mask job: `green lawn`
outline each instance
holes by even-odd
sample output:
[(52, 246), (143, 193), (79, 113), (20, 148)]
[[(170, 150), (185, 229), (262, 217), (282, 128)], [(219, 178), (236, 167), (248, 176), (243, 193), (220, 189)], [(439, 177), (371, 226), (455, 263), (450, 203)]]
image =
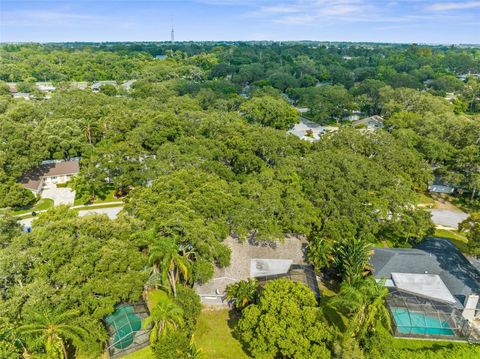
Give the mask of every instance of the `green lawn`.
[(46, 198), (41, 198), (35, 205), (30, 208), (14, 211), (13, 210), (13, 215), (19, 215), (23, 214), (30, 213), (34, 211), (46, 210), (52, 207), (53, 207), (54, 203), (52, 199)]
[[(122, 200), (115, 197), (114, 196), (114, 192), (113, 188), (109, 188), (108, 191), (106, 191), (97, 196), (96, 200), (91, 203), (92, 204), (97, 204), (109, 202), (119, 202)], [(80, 205), (85, 205), (86, 203), (84, 198), (77, 198), (76, 196), (74, 203), (75, 206)]]
[(154, 356), (150, 348), (151, 347), (145, 347), (135, 352), (122, 357), (122, 359), (154, 359)]
[(232, 336), (232, 329), (228, 326), (229, 316), (229, 311), (226, 309), (222, 310), (205, 310), (201, 313), (198, 321), (196, 330), (194, 335), (194, 339), (198, 347), (201, 348), (205, 358), (214, 359), (245, 359), (250, 358), (243, 351), (240, 343)]
[(418, 204), (422, 206), (422, 207), (433, 208), (435, 204), (435, 203), (434, 199), (429, 195), (424, 193), (419, 193), (418, 192), (417, 197)]
[(450, 239), (459, 250), (463, 253), (468, 254), (469, 252), (468, 246), (468, 242), (467, 238), (460, 234), (456, 231), (454, 230), (436, 229), (435, 234), (433, 234), (437, 237), (441, 237)]

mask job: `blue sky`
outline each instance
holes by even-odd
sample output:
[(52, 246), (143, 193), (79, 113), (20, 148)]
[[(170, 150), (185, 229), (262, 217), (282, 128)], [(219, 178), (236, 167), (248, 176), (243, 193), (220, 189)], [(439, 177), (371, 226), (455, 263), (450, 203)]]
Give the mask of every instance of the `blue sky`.
[(176, 1), (148, 0), (0, 0), (0, 42), (13, 42), (36, 41), (41, 42), (64, 41), (161, 41), (169, 39), (172, 19), (177, 40), (306, 40), (396, 42), (441, 43), (480, 43), (480, 1), (470, 0), (267, 0), (182, 0)]

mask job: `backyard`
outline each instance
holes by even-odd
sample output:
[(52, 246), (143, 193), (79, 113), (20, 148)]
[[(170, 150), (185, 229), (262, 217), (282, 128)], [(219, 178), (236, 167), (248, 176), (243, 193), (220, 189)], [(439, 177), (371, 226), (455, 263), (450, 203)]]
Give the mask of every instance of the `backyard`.
[(229, 324), (230, 318), (230, 313), (228, 309), (214, 310), (206, 310), (204, 309), (199, 317), (196, 331), (194, 335), (194, 339), (198, 347), (201, 348), (205, 358), (220, 359), (245, 359), (249, 358), (242, 349), (241, 345), (233, 336), (232, 329)]
[[(200, 315), (195, 333), (193, 337), (197, 347), (201, 349), (204, 358), (219, 359), (248, 359), (249, 357), (244, 352), (239, 342), (232, 336), (232, 330), (229, 326), (229, 310), (225, 309), (217, 310), (206, 310), (204, 309)], [(149, 347), (147, 347), (123, 357), (121, 359), (153, 359), (154, 355)]]
[(155, 358), (152, 351), (151, 351), (150, 347), (146, 347), (130, 354), (128, 354), (122, 357), (122, 359), (153, 359)]

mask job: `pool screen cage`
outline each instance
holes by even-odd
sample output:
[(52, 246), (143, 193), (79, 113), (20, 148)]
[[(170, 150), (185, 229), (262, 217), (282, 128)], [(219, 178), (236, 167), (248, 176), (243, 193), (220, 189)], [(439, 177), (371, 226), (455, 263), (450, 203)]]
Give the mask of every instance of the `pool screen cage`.
[(444, 339), (464, 340), (468, 340), (470, 332), (468, 322), (462, 317), (462, 313), (452, 305), (417, 296), (397, 290), (391, 291), (386, 300), (388, 308), (391, 314), (393, 334), (398, 337), (420, 337)]
[(144, 302), (139, 302), (132, 304), (122, 304), (116, 307), (116, 311), (104, 319), (109, 335), (109, 339), (107, 345), (107, 350), (109, 357), (115, 359), (138, 350), (149, 345), (150, 328), (144, 328), (143, 321), (149, 314), (147, 306)]

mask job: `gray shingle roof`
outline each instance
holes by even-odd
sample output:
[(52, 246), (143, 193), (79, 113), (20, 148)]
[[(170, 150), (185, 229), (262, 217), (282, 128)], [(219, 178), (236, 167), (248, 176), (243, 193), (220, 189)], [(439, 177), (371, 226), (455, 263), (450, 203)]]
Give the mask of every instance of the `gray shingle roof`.
[(480, 294), (480, 273), (449, 240), (441, 238), (428, 238), (412, 249), (388, 248), (375, 248), (374, 254), (371, 259), (371, 263), (373, 267), (373, 273), (376, 278), (384, 278), (391, 279), (391, 272), (423, 274), (426, 273), (439, 275), (451, 293), (458, 300), (460, 308), (465, 302), (466, 297), (473, 293)]

